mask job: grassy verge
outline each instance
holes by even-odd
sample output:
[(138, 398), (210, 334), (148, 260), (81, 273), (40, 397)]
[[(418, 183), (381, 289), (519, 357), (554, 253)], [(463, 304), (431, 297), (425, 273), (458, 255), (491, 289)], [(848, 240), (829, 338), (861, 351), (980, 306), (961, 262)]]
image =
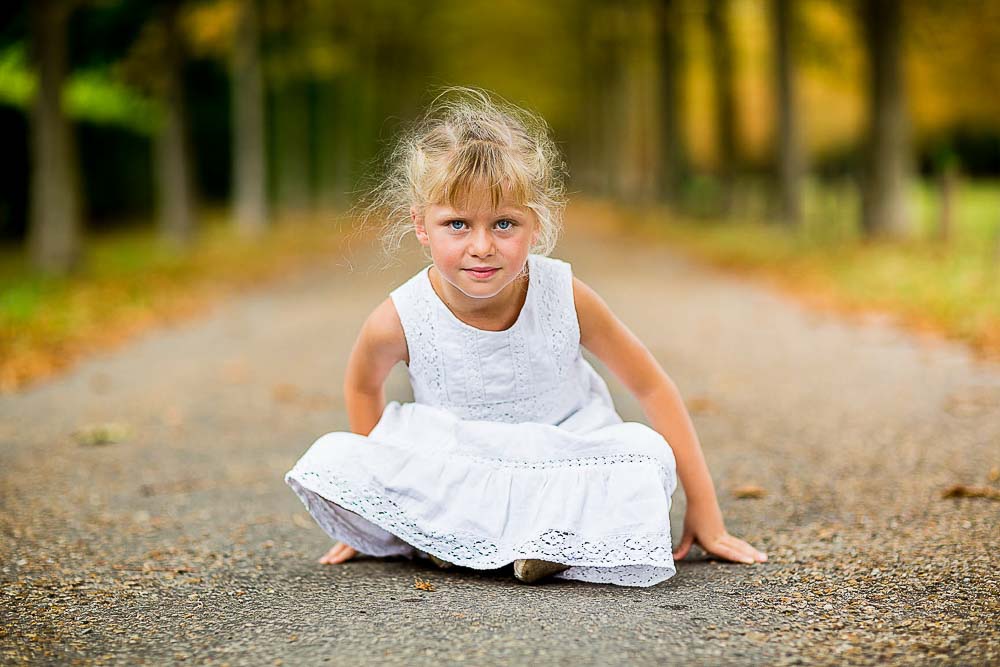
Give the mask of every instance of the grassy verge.
[(87, 241), (82, 269), (77, 275), (65, 278), (48, 277), (31, 270), (22, 248), (0, 248), (0, 393), (9, 392), (65, 368), (86, 353), (110, 347), (155, 325), (188, 317), (230, 293), (292, 270), (300, 260), (331, 254), (341, 247), (348, 233), (330, 222), (282, 221), (258, 239), (240, 238), (221, 214), (207, 215), (197, 243), (189, 251), (180, 251), (160, 242), (152, 229), (129, 230), (91, 238)]
[[(713, 264), (769, 278), (783, 288), (814, 303), (848, 312), (877, 310), (894, 315), (902, 325), (943, 334), (966, 342), (984, 356), (1000, 360), (1000, 251), (997, 244), (1000, 231), (1000, 183), (973, 183), (964, 185), (957, 196), (954, 235), (947, 245), (935, 238), (938, 205), (935, 190), (923, 184), (914, 185), (912, 201), (918, 230), (913, 240), (901, 243), (864, 242), (843, 217), (831, 218), (815, 200), (827, 195), (812, 193), (805, 224), (798, 231), (750, 219), (738, 219), (724, 222), (673, 218), (661, 210), (647, 210), (629, 222), (632, 229), (640, 235), (677, 246)], [(841, 212), (854, 210), (856, 203), (840, 201), (837, 206)]]

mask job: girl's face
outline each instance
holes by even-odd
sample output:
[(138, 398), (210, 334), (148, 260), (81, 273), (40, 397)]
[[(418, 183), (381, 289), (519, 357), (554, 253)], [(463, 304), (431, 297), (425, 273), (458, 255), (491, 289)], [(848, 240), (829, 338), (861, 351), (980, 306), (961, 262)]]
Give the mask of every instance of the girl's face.
[(461, 208), (435, 204), (427, 205), (422, 216), (414, 206), (411, 210), (416, 235), (421, 244), (429, 248), (434, 263), (441, 277), (468, 297), (482, 299), (494, 297), (506, 288), (523, 270), (532, 244), (536, 241), (539, 229), (535, 214), (531, 209), (505, 201), (494, 209), (487, 192), (482, 192), (479, 197), (474, 193)]

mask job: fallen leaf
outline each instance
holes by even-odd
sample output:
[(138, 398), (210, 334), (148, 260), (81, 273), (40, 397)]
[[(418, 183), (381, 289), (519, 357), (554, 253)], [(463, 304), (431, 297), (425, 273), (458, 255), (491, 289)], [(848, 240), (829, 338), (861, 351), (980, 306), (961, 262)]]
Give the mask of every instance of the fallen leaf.
[(288, 403), (295, 402), (300, 396), (299, 388), (294, 385), (286, 383), (281, 383), (276, 385), (272, 389), (272, 396), (275, 401), (283, 403)]
[(139, 493), (143, 496), (147, 497), (161, 494), (184, 493), (211, 488), (212, 484), (211, 480), (199, 479), (180, 479), (182, 480), (167, 481), (155, 484), (142, 484), (139, 488)]
[(945, 490), (942, 494), (942, 498), (966, 497), (971, 498), (976, 497), (987, 498), (995, 500), (1000, 500), (1000, 489), (982, 486), (969, 486), (961, 484), (956, 484)]
[(750, 498), (762, 498), (767, 495), (767, 491), (762, 487), (751, 484), (747, 484), (732, 488), (732, 494), (737, 498), (745, 499)]
[(702, 396), (689, 398), (686, 402), (687, 407), (689, 412), (693, 414), (717, 414), (719, 411), (718, 405), (710, 398)]
[(433, 591), (436, 589), (431, 582), (427, 580), (425, 580), (415, 577), (414, 581), (414, 585), (416, 589), (424, 591)]
[(825, 527), (820, 529), (817, 533), (818, 539), (823, 540), (831, 538), (835, 536), (838, 532), (836, 528), (830, 527)]
[(73, 432), (72, 436), (77, 443), (84, 446), (97, 446), (122, 442), (132, 433), (129, 425), (119, 422), (109, 422), (107, 423), (85, 425)]

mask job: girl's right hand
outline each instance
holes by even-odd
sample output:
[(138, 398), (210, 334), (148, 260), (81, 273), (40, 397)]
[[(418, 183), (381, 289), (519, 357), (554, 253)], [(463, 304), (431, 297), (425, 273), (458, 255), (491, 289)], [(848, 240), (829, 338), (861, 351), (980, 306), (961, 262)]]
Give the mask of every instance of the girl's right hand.
[(338, 541), (325, 555), (320, 558), (318, 562), (322, 564), (337, 564), (342, 563), (354, 557), (358, 552), (348, 545)]

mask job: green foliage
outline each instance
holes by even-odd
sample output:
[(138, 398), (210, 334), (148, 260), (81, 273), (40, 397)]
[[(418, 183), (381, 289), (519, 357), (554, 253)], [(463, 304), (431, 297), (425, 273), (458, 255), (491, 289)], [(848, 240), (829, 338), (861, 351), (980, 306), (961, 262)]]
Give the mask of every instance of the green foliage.
[[(160, 123), (161, 109), (156, 101), (141, 95), (132, 88), (112, 79), (108, 68), (97, 68), (73, 73), (68, 79), (63, 92), (63, 106), (71, 118), (96, 124), (120, 127), (145, 135), (152, 135)], [(0, 102), (26, 110), (30, 108), (37, 84), (37, 76), (28, 65), (23, 44), (15, 44), (0, 52)]]
[(27, 67), (23, 44), (15, 44), (0, 52), (0, 101), (23, 109), (27, 109), (32, 98), (36, 84), (35, 76)]

